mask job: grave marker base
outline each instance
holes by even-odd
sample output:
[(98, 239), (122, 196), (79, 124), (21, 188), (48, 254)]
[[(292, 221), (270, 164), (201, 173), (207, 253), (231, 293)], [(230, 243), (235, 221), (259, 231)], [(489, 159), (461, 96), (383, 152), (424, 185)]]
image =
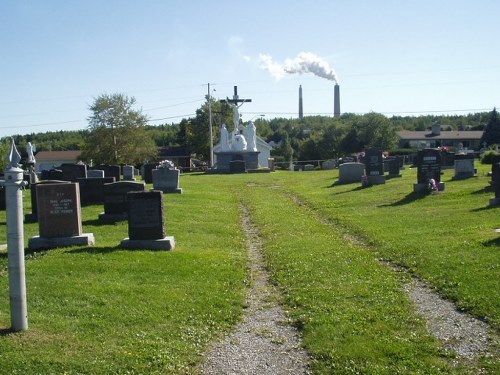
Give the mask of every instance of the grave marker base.
[(147, 250), (174, 250), (175, 246), (175, 240), (173, 236), (167, 236), (162, 239), (152, 240), (130, 240), (128, 237), (121, 241), (119, 247), (124, 249)]
[(83, 233), (82, 235), (67, 237), (51, 237), (51, 238), (36, 236), (29, 239), (28, 246), (29, 250), (45, 249), (49, 249), (65, 247), (76, 246), (93, 246), (95, 243), (95, 239), (93, 233)]
[[(419, 193), (427, 191), (429, 191), (429, 184), (423, 183), (416, 183), (418, 184), (414, 184), (414, 189), (412, 190), (416, 193)], [(445, 190), (445, 184), (442, 182), (438, 182), (440, 183), (436, 183), (437, 187), (440, 192)]]

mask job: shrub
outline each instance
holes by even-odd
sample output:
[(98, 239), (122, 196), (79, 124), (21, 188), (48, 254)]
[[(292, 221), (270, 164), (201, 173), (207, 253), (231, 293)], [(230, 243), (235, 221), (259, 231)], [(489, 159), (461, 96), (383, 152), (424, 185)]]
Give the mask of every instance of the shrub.
[(484, 164), (492, 164), (492, 160), (494, 156), (499, 155), (499, 153), (493, 150), (489, 150), (489, 151), (484, 152), (481, 157), (481, 163)]

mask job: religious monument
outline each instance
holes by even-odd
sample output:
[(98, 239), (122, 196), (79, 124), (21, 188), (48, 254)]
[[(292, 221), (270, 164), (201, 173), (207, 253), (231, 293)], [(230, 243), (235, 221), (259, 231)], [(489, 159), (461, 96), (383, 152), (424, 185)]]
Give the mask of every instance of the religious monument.
[[(231, 106), (233, 113), (233, 125), (234, 129), (230, 135), (225, 124), (222, 125), (221, 132), (221, 138), (219, 150), (215, 152), (217, 160), (216, 169), (221, 172), (232, 172), (234, 171), (243, 172), (249, 169), (257, 169), (259, 166), (258, 156), (260, 152), (257, 149), (256, 142), (256, 133), (255, 126), (252, 122), (246, 127), (240, 124), (240, 118), (239, 109), (245, 102), (251, 102), (251, 99), (239, 99), (237, 92), (237, 86), (234, 86), (234, 94), (232, 99), (227, 98), (220, 101), (227, 103)], [(238, 166), (235, 168), (231, 167)]]

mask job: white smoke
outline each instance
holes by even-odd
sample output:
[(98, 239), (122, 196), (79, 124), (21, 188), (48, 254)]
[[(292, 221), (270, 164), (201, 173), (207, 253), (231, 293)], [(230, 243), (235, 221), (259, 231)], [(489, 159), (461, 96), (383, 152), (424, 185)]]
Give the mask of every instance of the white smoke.
[(286, 59), (284, 64), (280, 64), (273, 61), (271, 56), (263, 54), (258, 55), (261, 63), (261, 68), (262, 68), (270, 72), (273, 77), (277, 80), (282, 79), (286, 73), (291, 74), (298, 74), (311, 73), (319, 77), (327, 79), (338, 83), (338, 78), (333, 68), (324, 60), (320, 57), (310, 52), (302, 52), (292, 59)]
[(277, 63), (275, 63), (270, 55), (262, 54), (259, 55), (259, 60), (261, 63), (260, 67), (270, 72), (273, 77), (277, 80), (279, 80), (283, 78), (286, 72), (283, 67), (283, 66)]

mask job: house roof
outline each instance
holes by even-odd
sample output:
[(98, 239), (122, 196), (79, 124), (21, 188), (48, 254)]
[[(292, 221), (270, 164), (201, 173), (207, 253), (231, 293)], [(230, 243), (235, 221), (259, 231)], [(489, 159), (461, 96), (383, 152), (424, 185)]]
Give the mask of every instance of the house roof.
[(69, 151), (39, 151), (35, 156), (36, 162), (48, 161), (52, 161), (65, 160), (76, 161), (81, 154), (81, 150), (73, 150)]
[(440, 134), (435, 134), (429, 131), (413, 131), (403, 130), (398, 132), (399, 139), (408, 140), (423, 140), (434, 139), (461, 140), (474, 140), (472, 139), (480, 140), (483, 134), (483, 131), (441, 131)]

